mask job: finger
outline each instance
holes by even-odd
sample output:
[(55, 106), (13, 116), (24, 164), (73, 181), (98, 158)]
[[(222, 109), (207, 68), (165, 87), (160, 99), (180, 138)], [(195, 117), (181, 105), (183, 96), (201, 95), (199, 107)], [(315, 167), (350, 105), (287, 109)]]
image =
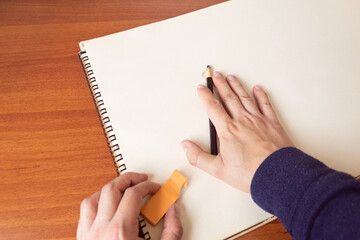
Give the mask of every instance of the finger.
[[(128, 224), (132, 223), (138, 219), (143, 202), (143, 198), (149, 194), (153, 194), (157, 192), (161, 185), (150, 181), (145, 181), (138, 184), (127, 189), (126, 190), (118, 208), (114, 219), (123, 220), (127, 221)], [(122, 223), (125, 224), (127, 223)]]
[(181, 145), (185, 153), (190, 164), (197, 167), (210, 174), (216, 177), (219, 177), (220, 172), (223, 168), (223, 163), (221, 158), (219, 155), (217, 156), (212, 155), (203, 150), (196, 144), (191, 141), (187, 140), (181, 141)]
[(122, 193), (129, 187), (137, 184), (146, 180), (147, 180), (147, 175), (133, 172), (129, 172), (116, 178), (112, 181), (107, 184), (102, 188), (100, 197), (99, 201), (97, 217), (100, 221), (110, 221), (114, 216), (122, 197)]
[(175, 202), (168, 210), (165, 216), (164, 221), (164, 227), (160, 240), (180, 240), (182, 236), (183, 232), (183, 230), (179, 215), (179, 210), (178, 206)]
[(83, 231), (79, 222), (78, 225), (76, 234), (76, 238), (77, 240), (81, 240), (83, 235)]
[(264, 116), (270, 120), (274, 121), (275, 119), (277, 122), (277, 118), (276, 115), (274, 111), (267, 95), (259, 86), (255, 86), (253, 89), (253, 93), (258, 104), (260, 111)]
[(225, 125), (225, 123), (231, 121), (231, 118), (226, 111), (223, 106), (218, 99), (216, 99), (214, 95), (212, 93), (207, 87), (203, 85), (199, 85), (198, 88), (198, 94), (202, 101), (207, 111), (208, 115), (210, 119), (213, 123), (217, 130), (221, 130)]
[(86, 198), (81, 202), (80, 211), (80, 217), (78, 225), (78, 231), (80, 234), (89, 230), (93, 223), (96, 217), (97, 213), (99, 199), (100, 195), (100, 191), (99, 191)]
[(233, 90), (243, 106), (249, 113), (253, 114), (257, 114), (260, 112), (259, 111), (254, 100), (252, 98), (247, 92), (241, 83), (236, 77), (232, 75), (228, 75), (227, 78), (226, 78), (232, 90)]
[(229, 85), (228, 83), (222, 75), (221, 73), (217, 72), (215, 72), (213, 76), (213, 81), (219, 93), (220, 98), (223, 103), (224, 106), (230, 116), (234, 118), (235, 117), (240, 115), (242, 110), (244, 112), (244, 108), (240, 102), (239, 98), (236, 95), (233, 90)]

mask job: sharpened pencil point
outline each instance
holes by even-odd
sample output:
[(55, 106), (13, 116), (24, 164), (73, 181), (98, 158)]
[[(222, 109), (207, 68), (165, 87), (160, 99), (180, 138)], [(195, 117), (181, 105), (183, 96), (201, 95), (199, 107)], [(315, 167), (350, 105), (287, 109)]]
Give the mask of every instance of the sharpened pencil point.
[(205, 77), (208, 78), (210, 77), (211, 79), (212, 75), (211, 69), (210, 65), (207, 65), (207, 67), (205, 71)]

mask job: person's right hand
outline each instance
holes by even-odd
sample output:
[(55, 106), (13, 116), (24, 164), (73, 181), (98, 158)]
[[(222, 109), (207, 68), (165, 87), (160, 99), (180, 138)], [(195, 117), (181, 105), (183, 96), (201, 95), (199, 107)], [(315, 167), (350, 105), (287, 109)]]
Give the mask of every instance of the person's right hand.
[(198, 93), (206, 109), (210, 119), (216, 128), (220, 144), (220, 150), (217, 156), (212, 155), (204, 151), (196, 144), (188, 140), (183, 141), (181, 144), (185, 152), (190, 163), (238, 189), (246, 192), (250, 192), (250, 185), (255, 172), (262, 162), (273, 152), (283, 147), (294, 146), (292, 142), (280, 124), (270, 103), (266, 93), (258, 86), (254, 86), (253, 93), (256, 101), (247, 93), (240, 82), (234, 76), (230, 75), (225, 79), (220, 73), (215, 72), (213, 78), (214, 84), (218, 90), (221, 101), (217, 100), (208, 88), (203, 85), (199, 85), (198, 89)]

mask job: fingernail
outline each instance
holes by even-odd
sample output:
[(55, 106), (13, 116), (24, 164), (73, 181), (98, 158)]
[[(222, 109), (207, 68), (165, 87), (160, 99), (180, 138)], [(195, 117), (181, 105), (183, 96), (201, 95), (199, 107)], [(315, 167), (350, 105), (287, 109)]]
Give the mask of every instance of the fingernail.
[(262, 90), (260, 86), (256, 85), (255, 88), (257, 90)]
[(200, 89), (206, 88), (206, 86), (202, 84), (200, 84), (196, 87)]
[(233, 75), (229, 75), (228, 74), (227, 79), (231, 81), (235, 81), (236, 79)]
[(216, 71), (215, 71), (213, 75), (216, 77), (222, 77), (222, 74), (220, 72)]
[(184, 143), (182, 143), (180, 144), (184, 152), (187, 153), (188, 152), (188, 148), (186, 144)]

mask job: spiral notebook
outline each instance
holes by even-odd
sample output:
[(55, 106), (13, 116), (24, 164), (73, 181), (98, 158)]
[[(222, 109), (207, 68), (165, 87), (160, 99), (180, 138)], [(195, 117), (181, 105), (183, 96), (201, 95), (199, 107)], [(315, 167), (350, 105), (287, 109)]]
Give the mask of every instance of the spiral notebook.
[[(250, 195), (238, 191), (207, 174), (189, 165), (179, 144), (182, 139), (191, 139), (209, 151), (209, 132), (207, 115), (196, 93), (196, 86), (204, 81), (201, 74), (209, 63), (216, 70), (237, 75), (248, 88), (258, 84), (268, 91), (281, 120), (298, 147), (336, 169), (355, 175), (360, 174), (360, 150), (358, 146), (360, 133), (360, 108), (356, 107), (360, 100), (360, 72), (358, 67), (360, 60), (360, 21), (358, 16), (360, 2), (335, 0), (327, 1), (298, 0), (294, 1), (239, 0), (227, 2), (174, 18), (122, 32), (86, 41), (80, 43), (80, 57), (118, 175), (128, 170), (149, 173), (150, 179), (163, 184), (175, 168), (189, 178), (189, 183), (178, 200), (184, 231), (183, 239), (232, 239), (274, 219), (272, 215), (263, 211), (252, 200)], [(145, 220), (140, 219), (140, 225), (144, 230), (146, 239), (158, 239), (162, 226), (151, 227)]]

